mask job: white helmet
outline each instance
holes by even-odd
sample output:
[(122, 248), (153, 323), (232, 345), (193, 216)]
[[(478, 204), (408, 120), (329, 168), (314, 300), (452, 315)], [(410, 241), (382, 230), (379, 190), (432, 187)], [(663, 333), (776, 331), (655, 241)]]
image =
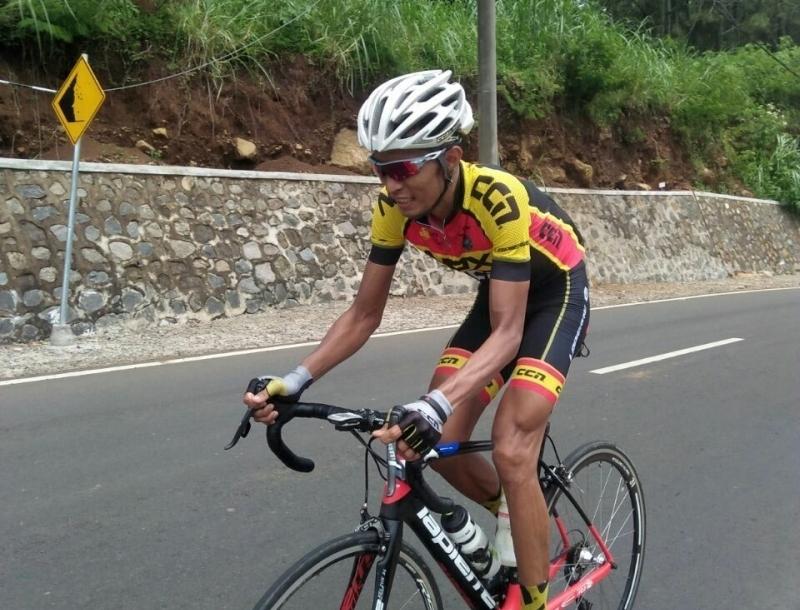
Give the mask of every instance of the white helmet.
[(358, 136), (361, 146), (373, 152), (421, 148), (438, 148), (458, 141), (461, 135), (468, 134), (474, 123), (472, 111), (461, 84), (448, 82), (452, 71), (430, 70), (408, 74), (389, 80), (375, 89), (361, 107), (358, 116)]

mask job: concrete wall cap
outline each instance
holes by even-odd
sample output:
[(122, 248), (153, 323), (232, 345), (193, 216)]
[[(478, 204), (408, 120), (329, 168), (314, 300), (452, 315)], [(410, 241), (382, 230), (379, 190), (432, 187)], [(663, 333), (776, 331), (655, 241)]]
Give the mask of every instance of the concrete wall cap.
[[(334, 182), (362, 184), (380, 184), (376, 177), (364, 176), (237, 170), (231, 170), (195, 167), (143, 165), (82, 162), (79, 170), (85, 173), (101, 173), (159, 175), (190, 176), (208, 178), (216, 177), (238, 179)], [(584, 189), (540, 186), (545, 192), (574, 194), (635, 196), (657, 197), (681, 195), (692, 195), (696, 197), (709, 197), (727, 199), (737, 201), (778, 205), (777, 201), (762, 199), (688, 190), (670, 191), (633, 191), (602, 189)], [(0, 169), (11, 169), (27, 171), (71, 171), (72, 163), (68, 161), (37, 160), (0, 157)]]
[[(365, 184), (379, 184), (376, 177), (344, 175), (238, 170), (233, 170), (193, 167), (121, 164), (86, 162), (81, 162), (79, 169), (82, 173), (109, 173), (113, 174), (144, 175), (189, 176), (207, 178), (251, 179), (256, 180), (278, 180), (315, 182), (331, 182)], [(26, 171), (58, 171), (71, 172), (73, 162), (63, 161), (0, 158), (0, 169), (10, 169)]]
[(605, 189), (591, 189), (571, 188), (539, 186), (544, 192), (569, 194), (634, 196), (651, 197), (682, 196), (705, 197), (745, 202), (779, 205), (779, 202), (772, 200), (708, 192), (688, 190), (662, 191), (636, 191)]

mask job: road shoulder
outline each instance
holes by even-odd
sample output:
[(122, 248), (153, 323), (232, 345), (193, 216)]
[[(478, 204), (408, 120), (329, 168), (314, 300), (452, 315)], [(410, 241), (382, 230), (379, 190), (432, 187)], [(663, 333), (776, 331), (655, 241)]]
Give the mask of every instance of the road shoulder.
[[(117, 325), (77, 339), (74, 345), (63, 347), (52, 346), (46, 341), (21, 344), (0, 345), (0, 380), (16, 379), (75, 371), (183, 358), (226, 352), (316, 341), (320, 340), (330, 325), (348, 306), (347, 301), (313, 305), (306, 305), (199, 323), (157, 326), (145, 321), (129, 326)], [(627, 303), (739, 291), (800, 287), (800, 274), (775, 276), (751, 274), (745, 274), (727, 279), (690, 283), (604, 284), (592, 288), (591, 300), (593, 308)], [(472, 305), (472, 294), (438, 297), (390, 298), (378, 333), (457, 325)]]

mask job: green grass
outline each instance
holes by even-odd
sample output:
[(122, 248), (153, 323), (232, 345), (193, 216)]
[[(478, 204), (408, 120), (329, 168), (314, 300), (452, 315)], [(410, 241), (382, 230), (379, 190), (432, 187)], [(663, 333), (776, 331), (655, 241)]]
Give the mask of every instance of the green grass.
[(131, 25), (139, 19), (139, 11), (135, 3), (127, 0), (6, 0), (0, 4), (0, 31), (6, 43), (25, 42), (33, 42), (43, 55), (48, 50), (61, 44), (88, 39), (104, 39), (126, 41), (132, 30)]
[(800, 214), (800, 140), (784, 134), (779, 134), (772, 146), (754, 150), (749, 149), (743, 152), (739, 160), (741, 174), (745, 181), (755, 189), (763, 196), (783, 202), (786, 206), (796, 212)]
[[(630, 116), (666, 116), (693, 156), (708, 164), (724, 155), (731, 171), (758, 195), (778, 198), (797, 208), (797, 139), (800, 134), (800, 47), (785, 38), (771, 56), (760, 46), (746, 46), (730, 52), (699, 54), (676, 41), (655, 39), (644, 31), (616, 23), (590, 0), (500, 0), (496, 1), (498, 91), (513, 111), (526, 118), (544, 118), (555, 112), (589, 116), (599, 126), (615, 126)], [(216, 78), (231, 78), (243, 69), (266, 74), (276, 59), (299, 54), (337, 75), (342, 88), (358, 96), (389, 76), (418, 69), (446, 66), (467, 83), (477, 82), (477, 0), (155, 0), (155, 15), (129, 0), (0, 0), (0, 48), (19, 48), (38, 53), (44, 64), (53, 53), (65, 53), (81, 46), (104, 46), (130, 61), (145, 61), (157, 54), (179, 70), (204, 65), (204, 72)]]
[[(171, 9), (181, 46), (174, 51), (190, 65), (202, 64), (219, 57), (226, 57), (244, 64), (263, 67), (264, 62), (285, 54), (303, 54), (324, 66), (334, 69), (344, 87), (351, 91), (362, 88), (387, 74), (424, 68), (434, 65), (447, 66), (462, 74), (475, 69), (476, 45), (474, 33), (474, 8), (468, 3), (420, 2), (416, 0), (389, 2), (382, 0), (350, 0), (343, 2), (328, 0), (192, 0), (178, 4)], [(219, 74), (231, 69), (227, 63), (215, 64), (214, 70)]]

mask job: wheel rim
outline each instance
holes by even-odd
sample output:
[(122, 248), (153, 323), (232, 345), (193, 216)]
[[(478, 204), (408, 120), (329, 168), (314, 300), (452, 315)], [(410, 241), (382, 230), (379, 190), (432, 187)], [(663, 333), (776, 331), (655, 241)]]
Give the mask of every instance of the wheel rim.
[[(374, 595), (375, 566), (380, 558), (375, 556), (375, 550), (356, 549), (350, 548), (331, 555), (320, 561), (310, 573), (298, 581), (280, 597), (275, 608), (282, 610), (296, 610), (312, 608), (321, 610), (330, 609), (362, 610), (371, 609)], [(387, 610), (432, 610), (436, 608), (425, 577), (409, 566), (401, 552)], [(363, 588), (353, 584), (354, 579), (363, 584)]]
[(587, 514), (607, 546), (615, 566), (606, 577), (599, 582), (592, 578), (609, 559), (566, 496), (558, 493), (552, 502), (562, 529), (552, 528), (550, 546), (551, 560), (562, 556), (566, 560), (555, 575), (551, 575), (550, 594), (551, 600), (575, 583), (588, 588), (574, 602), (574, 607), (598, 610), (627, 610), (632, 606), (641, 573), (644, 537), (644, 509), (638, 482), (628, 461), (621, 455), (599, 452), (580, 458), (572, 469), (569, 490)]

